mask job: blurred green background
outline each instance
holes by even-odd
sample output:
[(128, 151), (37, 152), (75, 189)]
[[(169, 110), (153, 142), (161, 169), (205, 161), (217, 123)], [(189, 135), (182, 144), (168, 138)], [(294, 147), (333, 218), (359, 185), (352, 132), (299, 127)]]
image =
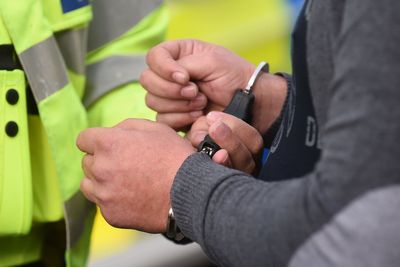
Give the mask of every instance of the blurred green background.
[(290, 17), (291, 13), (290, 5), (281, 0), (249, 0), (245, 1), (241, 0), (177, 0), (168, 2), (171, 18), (167, 39), (191, 38), (195, 38), (225, 46), (257, 65), (262, 59), (270, 62), (272, 71), (283, 70), (289, 70), (289, 61), (287, 57), (289, 50), (288, 33), (291, 26), (291, 21)]

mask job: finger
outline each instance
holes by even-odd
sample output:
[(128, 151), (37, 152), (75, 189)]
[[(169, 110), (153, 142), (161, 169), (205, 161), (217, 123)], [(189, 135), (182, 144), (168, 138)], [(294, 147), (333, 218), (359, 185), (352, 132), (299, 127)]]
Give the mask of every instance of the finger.
[(82, 159), (82, 168), (86, 177), (92, 179), (94, 179), (94, 176), (92, 170), (94, 162), (94, 156), (90, 154), (85, 154), (83, 158)]
[(155, 72), (160, 76), (167, 80), (176, 82), (183, 85), (189, 81), (189, 74), (183, 67), (178, 64), (177, 60), (190, 45), (190, 41), (169, 41), (156, 46), (149, 51), (146, 58), (146, 61), (151, 70)]
[(175, 99), (192, 99), (197, 96), (199, 91), (195, 83), (189, 82), (183, 85), (178, 83), (167, 80), (157, 74), (149, 69), (144, 71), (141, 75), (140, 80), (141, 85), (150, 93), (156, 95), (160, 97)]
[(99, 128), (89, 128), (81, 132), (78, 137), (76, 141), (77, 146), (82, 152), (90, 154), (94, 154), (96, 148), (99, 142), (102, 138), (107, 130), (106, 128), (102, 128), (98, 127)]
[(256, 129), (245, 122), (229, 114), (221, 112), (211, 112), (207, 114), (207, 121), (210, 125), (219, 120), (222, 120), (231, 129), (246, 146), (252, 154), (256, 155), (262, 150), (263, 146), (263, 139), (259, 133)]
[(191, 143), (193, 147), (198, 147), (203, 140), (204, 140), (208, 133), (207, 131), (198, 131), (194, 133), (191, 133), (191, 130), (188, 135), (186, 137)]
[(94, 203), (97, 203), (97, 199), (94, 193), (94, 185), (93, 181), (86, 177), (81, 181), (80, 185), (80, 189), (87, 199)]
[(217, 59), (213, 53), (207, 52), (193, 54), (179, 59), (178, 62), (181, 66), (187, 70), (192, 80), (198, 80), (207, 81), (207, 77), (214, 72), (213, 68), (218, 65)]
[(228, 151), (224, 149), (219, 149), (214, 155), (212, 159), (213, 159), (213, 161), (219, 164), (223, 165), (227, 167), (232, 167), (231, 162), (230, 160)]
[[(255, 66), (226, 48), (216, 45), (209, 44), (202, 42), (195, 42), (196, 46), (191, 53), (186, 54), (186, 56), (182, 56), (177, 60), (179, 65), (188, 71), (191, 79), (200, 80), (218, 76), (225, 76), (229, 77), (237, 82), (235, 87), (241, 87), (246, 85), (247, 81), (255, 69)], [(232, 77), (229, 73), (234, 74)]]
[(191, 142), (192, 146), (197, 147), (204, 139), (208, 132), (209, 125), (208, 124), (205, 116), (202, 116), (195, 121), (191, 127), (190, 131), (187, 133), (186, 138)]
[(192, 99), (198, 96), (199, 92), (199, 90), (198, 86), (194, 83), (192, 82), (190, 82), (182, 88), (180, 92), (180, 95), (185, 98), (188, 99)]
[(173, 100), (166, 98), (159, 97), (148, 93), (145, 98), (146, 104), (148, 107), (160, 113), (177, 113), (188, 112), (205, 109), (207, 105), (207, 99), (204, 94), (200, 94), (195, 98), (191, 100)]
[(176, 130), (180, 130), (185, 128), (189, 126), (194, 122), (201, 116), (203, 115), (203, 111), (192, 111), (194, 112), (180, 113), (158, 113), (156, 117), (157, 122), (163, 123)]
[(201, 88), (201, 92), (205, 94), (211, 101), (214, 105), (225, 107), (229, 101), (232, 97), (233, 91), (231, 87), (230, 83), (234, 83), (235, 78), (228, 79), (226, 78), (220, 78), (227, 74), (215, 68), (220, 64), (213, 55), (213, 54), (209, 52), (207, 53), (200, 53), (188, 56), (179, 60), (180, 64), (185, 67), (189, 73), (192, 80), (196, 81), (196, 85)]
[(209, 133), (211, 138), (222, 148), (228, 151), (229, 156), (233, 167), (240, 170), (250, 173), (255, 168), (255, 164), (252, 153), (248, 149), (241, 141), (232, 131), (229, 127), (220, 120), (211, 125), (209, 129)]

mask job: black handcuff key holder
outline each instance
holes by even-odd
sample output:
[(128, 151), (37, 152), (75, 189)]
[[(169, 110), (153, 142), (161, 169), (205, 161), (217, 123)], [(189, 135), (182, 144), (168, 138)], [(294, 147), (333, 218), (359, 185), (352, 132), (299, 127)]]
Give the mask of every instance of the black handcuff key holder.
[[(269, 65), (265, 62), (261, 62), (253, 73), (245, 89), (238, 89), (230, 102), (223, 112), (234, 116), (248, 123), (251, 123), (252, 117), (252, 109), (255, 97), (252, 91), (255, 82), (259, 75), (261, 71), (268, 73), (269, 71)], [(206, 153), (211, 159), (217, 151), (221, 149), (219, 145), (215, 143), (209, 135), (207, 135), (198, 147), (198, 152)]]

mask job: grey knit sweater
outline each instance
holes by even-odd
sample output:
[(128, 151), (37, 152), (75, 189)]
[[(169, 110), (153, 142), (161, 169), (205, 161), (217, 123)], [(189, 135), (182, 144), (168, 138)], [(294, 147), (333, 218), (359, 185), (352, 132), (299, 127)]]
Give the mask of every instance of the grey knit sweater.
[[(321, 154), (312, 169), (300, 177), (274, 182), (261, 181), (238, 171), (215, 164), (206, 155), (198, 153), (189, 157), (181, 167), (176, 176), (171, 193), (173, 207), (178, 223), (184, 234), (201, 245), (205, 252), (220, 266), (286, 266), (296, 253), (303, 259), (311, 260), (316, 254), (311, 252), (308, 256), (299, 251), (308, 240), (321, 231), (349, 206), (373, 190), (400, 184), (400, 0), (315, 0), (309, 3), (306, 14), (308, 22), (307, 43), (307, 68), (312, 101), (319, 130), (318, 139)], [(378, 217), (376, 230), (394, 229), (385, 226), (388, 222)], [(354, 266), (363, 265), (370, 255), (366, 253)], [(351, 243), (353, 231), (348, 231), (346, 242)], [(298, 108), (289, 103), (284, 112)], [(386, 208), (399, 210), (391, 201)], [(350, 212), (348, 220), (355, 216)], [(294, 121), (300, 118), (294, 114)], [(374, 214), (363, 214), (367, 217)]]

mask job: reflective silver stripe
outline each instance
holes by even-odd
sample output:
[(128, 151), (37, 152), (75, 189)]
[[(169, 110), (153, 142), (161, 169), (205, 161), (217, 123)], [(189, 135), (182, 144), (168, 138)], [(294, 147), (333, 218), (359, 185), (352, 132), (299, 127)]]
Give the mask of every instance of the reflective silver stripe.
[(95, 205), (87, 200), (79, 190), (77, 193), (64, 203), (64, 207), (66, 227), (67, 243), (67, 249), (72, 248), (79, 240), (83, 233), (85, 229), (86, 223), (86, 219), (88, 219), (91, 212), (95, 209)]
[(38, 103), (49, 96), (66, 86), (68, 82), (66, 66), (53, 35), (47, 39), (23, 52), (19, 57), (25, 71), (36, 102)]
[(57, 32), (55, 36), (61, 52), (64, 58), (66, 64), (69, 69), (79, 74), (85, 74), (85, 60), (87, 49), (87, 44), (88, 28), (82, 28), (80, 29), (74, 29)]
[(94, 0), (92, 4), (93, 12), (93, 19), (89, 28), (89, 42), (88, 44), (89, 52), (113, 40), (120, 36), (129, 30), (163, 2), (162, 0)]
[(83, 102), (86, 107), (88, 107), (102, 96), (117, 87), (130, 82), (138, 81), (142, 71), (147, 68), (144, 55), (136, 55), (134, 56), (114, 56), (88, 66), (87, 69), (87, 85)]

